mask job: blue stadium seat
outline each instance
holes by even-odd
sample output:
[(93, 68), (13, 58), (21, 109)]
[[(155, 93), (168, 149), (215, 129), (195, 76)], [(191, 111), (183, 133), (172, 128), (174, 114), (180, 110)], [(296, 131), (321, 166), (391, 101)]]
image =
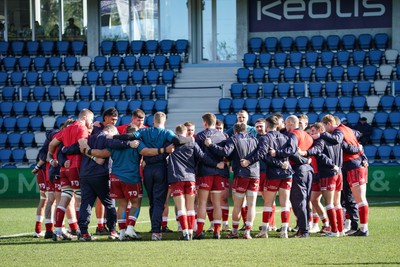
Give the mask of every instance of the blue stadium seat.
[(57, 51), (58, 55), (63, 56), (69, 55), (68, 54), (69, 51), (70, 45), (69, 41), (57, 41), (56, 44)]
[(52, 107), (52, 103), (49, 101), (43, 101), (39, 102), (39, 107), (38, 109), (41, 115), (50, 115), (50, 114)]
[(69, 72), (67, 71), (58, 71), (56, 74), (56, 80), (58, 85), (65, 85), (69, 84)]
[(250, 70), (246, 68), (239, 68), (237, 71), (237, 81), (240, 83), (248, 83), (249, 81), (250, 74)]
[(21, 134), (21, 142), (24, 148), (25, 147), (33, 147), (34, 145), (34, 134), (31, 132), (25, 132)]
[(77, 63), (77, 58), (74, 56), (66, 56), (64, 59), (64, 66), (67, 71), (72, 71), (76, 69)]
[(389, 38), (388, 34), (386, 33), (377, 33), (379, 34), (375, 34), (374, 39), (375, 47), (378, 49), (382, 50), (386, 50), (388, 46)]
[(385, 163), (389, 162), (391, 155), (392, 151), (392, 147), (387, 145), (379, 145), (378, 148), (378, 156), (380, 160), (384, 163)]
[(95, 99), (103, 100), (106, 99), (107, 89), (107, 87), (103, 85), (97, 85), (96, 87), (95, 85), (94, 91)]
[(6, 86), (2, 88), (2, 100), (5, 101), (13, 101), (16, 97), (16, 91), (15, 87), (11, 86)]
[(301, 67), (299, 71), (299, 75), (300, 81), (304, 82), (307, 81), (311, 81), (312, 72), (313, 72), (312, 68), (308, 67)]
[(391, 111), (395, 102), (395, 97), (391, 95), (384, 95), (380, 98), (380, 102), (379, 105), (381, 110), (386, 111)]
[(320, 67), (316, 67), (315, 72), (315, 77), (317, 81), (326, 81), (327, 79), (329, 69), (327, 67), (323, 66), (318, 66)]
[(336, 57), (337, 55), (337, 63), (340, 65), (345, 66), (349, 65), (350, 55), (349, 51), (343, 50), (342, 51), (338, 51)]
[(138, 91), (137, 86), (133, 85), (128, 85), (124, 87), (124, 93), (125, 99), (135, 99)]
[(283, 36), (285, 37), (281, 37), (279, 41), (280, 49), (285, 52), (291, 52), (292, 50), (293, 42), (294, 42), (292, 37), (288, 36)]
[(293, 84), (293, 92), (296, 97), (301, 97), (305, 95), (305, 87), (306, 87), (305, 83), (299, 82), (297, 82)]
[(36, 100), (42, 100), (46, 98), (46, 87), (42, 86), (35, 86), (33, 89), (33, 99)]
[(354, 125), (357, 124), (360, 118), (360, 113), (356, 112), (349, 112), (346, 117), (347, 117), (348, 122), (350, 125)]
[(342, 37), (342, 44), (344, 49), (346, 50), (353, 51), (355, 48), (356, 40), (356, 36), (353, 34), (347, 34)]
[(74, 40), (71, 42), (71, 46), (72, 54), (76, 56), (80, 56), (83, 55), (85, 45), (84, 41), (80, 40)]
[(189, 47), (189, 41), (185, 39), (179, 39), (175, 41), (175, 48), (178, 54), (185, 56), (187, 55)]
[(294, 82), (296, 80), (297, 72), (296, 68), (292, 67), (286, 67), (283, 72), (283, 75), (286, 82)]
[(392, 152), (393, 150), (393, 155), (395, 158), (398, 164), (399, 162), (400, 164), (400, 145), (395, 145), (394, 147), (393, 145)]
[(82, 85), (84, 86), (80, 86), (79, 89), (78, 93), (79, 95), (79, 99), (84, 100), (89, 100), (91, 97), (92, 91), (92, 87), (87, 85)]
[(130, 124), (132, 119), (133, 118), (129, 115), (122, 115), (124, 116), (120, 117), (120, 125)]
[(263, 113), (269, 112), (271, 105), (271, 98), (260, 98), (258, 101), (258, 105), (261, 112), (265, 112)]
[(225, 127), (223, 128), (228, 129), (229, 129), (233, 127), (233, 126), (236, 122), (237, 121), (237, 117), (236, 114), (229, 114), (225, 115)]
[(255, 113), (257, 109), (258, 101), (258, 99), (254, 98), (247, 98), (245, 101), (244, 107), (247, 111), (249, 113)]
[(139, 100), (130, 100), (129, 103), (129, 109), (132, 111), (137, 110), (135, 109), (140, 109), (141, 107), (142, 102)]
[(6, 115), (11, 115), (13, 107), (13, 103), (11, 102), (0, 102), (0, 109), (1, 113), (3, 116)]
[(30, 118), (30, 124), (29, 124), (33, 132), (34, 131), (41, 131), (41, 130), (43, 126), (43, 117), (41, 116), (34, 116)]
[(112, 85), (114, 82), (114, 71), (110, 70), (104, 70), (101, 74), (101, 79), (103, 84), (106, 85)]
[(136, 57), (131, 55), (126, 55), (128, 56), (123, 57), (123, 61), (124, 69), (129, 70), (134, 70), (136, 67)]
[(368, 159), (369, 163), (373, 163), (375, 160), (375, 158), (377, 154), (377, 146), (373, 145), (367, 145), (365, 146), (364, 147), (364, 152)]
[(172, 70), (167, 70), (169, 69), (165, 70), (161, 73), (161, 77), (162, 83), (168, 85), (168, 86), (172, 86), (174, 84), (175, 80), (175, 72)]
[(271, 102), (272, 113), (273, 112), (282, 112), (285, 101), (285, 99), (281, 97), (274, 97)]
[(47, 65), (47, 58), (43, 57), (35, 57), (33, 60), (33, 65), (35, 70), (39, 72), (41, 72), (45, 70)]
[(73, 100), (67, 100), (65, 103), (65, 110), (66, 114), (70, 116), (71, 115), (75, 115), (76, 113), (78, 102), (77, 102)]
[(0, 150), (0, 161), (4, 163), (6, 162), (10, 162), (11, 160), (11, 149), (9, 148), (3, 148), (1, 149)]
[(343, 79), (344, 74), (345, 70), (343, 66), (335, 66), (331, 67), (331, 74), (332, 80), (338, 81), (342, 81)]
[(328, 36), (327, 37), (327, 47), (329, 50), (336, 51), (339, 49), (340, 43), (340, 37), (337, 35), (330, 35)]
[(33, 89), (31, 91), (31, 88), (27, 86), (23, 86), (19, 87), (19, 88), (17, 93), (20, 98), (20, 99), (25, 101), (30, 100), (31, 96), (31, 92)]
[(146, 53), (149, 54), (154, 54), (158, 53), (159, 44), (157, 40), (147, 40), (146, 42), (145, 40), (145, 45)]
[(101, 70), (101, 71), (106, 69), (107, 59), (105, 56), (96, 56), (93, 61), (95, 70)]
[(263, 83), (265, 80), (265, 69), (263, 68), (254, 68), (252, 72), (253, 82), (258, 83)]
[(90, 102), (90, 110), (96, 115), (98, 115), (102, 113), (103, 107), (103, 101), (99, 100), (95, 100)]
[(335, 96), (330, 96), (326, 97), (325, 101), (325, 105), (328, 111), (333, 112), (337, 110), (338, 108), (339, 99)]
[(42, 52), (44, 56), (52, 56), (54, 53), (54, 42), (52, 41), (41, 41), (40, 46)]
[(325, 99), (322, 97), (312, 97), (311, 102), (312, 110), (315, 112), (322, 112), (324, 107)]
[(347, 67), (347, 72), (348, 80), (355, 80), (355, 81), (360, 79), (361, 67), (356, 65), (352, 65)]
[(237, 99), (232, 99), (232, 105), (231, 103), (232, 111), (236, 113), (239, 112), (239, 111), (244, 109), (244, 101), (245, 103), (244, 99), (240, 98), (235, 98)]
[(150, 84), (155, 85), (159, 83), (159, 71), (157, 70), (149, 70), (146, 74), (146, 79), (148, 84)]
[(148, 70), (150, 69), (151, 61), (152, 63), (152, 58), (148, 55), (143, 55), (138, 58), (139, 69), (140, 68), (142, 70)]
[(390, 115), (386, 112), (379, 111), (375, 113), (374, 118), (374, 124), (378, 127), (386, 127), (386, 126), (388, 122), (389, 116)]
[(169, 55), (173, 52), (173, 48), (174, 42), (172, 40), (166, 39), (164, 39), (160, 41), (159, 47), (160, 49), (160, 53), (161, 53), (165, 55)]
[(322, 95), (322, 83), (318, 82), (311, 82), (308, 84), (308, 88), (309, 94), (311, 97), (320, 96)]
[(290, 84), (286, 82), (280, 82), (282, 83), (278, 83), (277, 90), (279, 96), (284, 97), (289, 96), (290, 90)]
[(144, 45), (144, 41), (138, 40), (134, 40), (130, 42), (132, 43), (130, 45), (131, 49), (131, 52), (135, 55), (141, 55), (143, 53)]
[(17, 163), (21, 163), (25, 161), (25, 154), (26, 152), (24, 148), (16, 148), (12, 149), (12, 155), (13, 161)]
[(359, 81), (357, 86), (358, 94), (361, 95), (368, 95), (370, 94), (371, 86), (371, 82), (369, 81)]
[(28, 101), (26, 104), (26, 111), (29, 117), (30, 116), (35, 116), (37, 114), (39, 107), (39, 103), (36, 101)]
[(115, 108), (116, 104), (117, 103), (113, 100), (105, 100), (103, 103), (103, 110), (106, 110), (110, 108)]
[(17, 62), (17, 58), (12, 56), (8, 56), (3, 59), (3, 66), (5, 71), (10, 72), (14, 71), (16, 68)]
[(119, 40), (115, 42), (115, 46), (116, 52), (120, 55), (125, 55), (129, 53), (129, 41), (125, 40)]
[(48, 59), (48, 64), (51, 71), (59, 71), (61, 67), (62, 60), (61, 57), (57, 56), (53, 56)]
[(266, 52), (273, 53), (275, 53), (277, 51), (278, 43), (278, 39), (275, 37), (269, 37), (265, 38), (265, 46)]
[(263, 97), (272, 97), (272, 96), (274, 93), (275, 89), (275, 85), (272, 83), (263, 83), (262, 86), (262, 91)]
[(94, 85), (98, 84), (100, 75), (99, 76), (99, 72), (96, 70), (89, 70), (86, 75), (86, 79), (88, 84), (90, 85)]
[(104, 56), (110, 56), (113, 52), (114, 46), (114, 42), (109, 40), (104, 40), (106, 41), (102, 41), (100, 46), (101, 54)]
[(91, 102), (87, 100), (80, 100), (77, 104), (77, 112), (79, 112), (83, 110), (84, 109), (89, 109), (90, 107)]
[(19, 57), (18, 62), (19, 70), (25, 72), (25, 71), (29, 71), (31, 67), (32, 63), (32, 58), (31, 58), (27, 56), (24, 56), (20, 58)]
[(122, 88), (120, 85), (113, 85), (111, 86), (110, 86), (109, 90), (109, 94), (111, 99), (119, 99), (121, 98)]
[(14, 131), (16, 126), (16, 117), (4, 117), (3, 122), (4, 129), (7, 131)]
[(17, 117), (17, 119), (16, 123), (17, 127), (19, 130), (20, 131), (28, 131), (29, 124), (30, 120), (29, 117)]
[(348, 96), (343, 96), (339, 98), (339, 104), (341, 111), (347, 112), (350, 111), (352, 103), (352, 97)]
[(303, 53), (299, 52), (291, 52), (289, 55), (289, 62), (291, 67), (295, 67), (297, 69), (301, 67), (302, 65), (303, 57)]
[(397, 138), (398, 130), (394, 128), (387, 128), (383, 130), (383, 135), (386, 144), (394, 144)]
[(164, 55), (155, 55), (153, 59), (154, 68), (159, 71), (163, 71), (166, 67), (167, 57)]
[(167, 113), (168, 103), (169, 102), (165, 99), (160, 99), (156, 100), (154, 104), (154, 108), (156, 112), (162, 112)]
[(395, 107), (398, 109), (400, 109), (400, 95), (396, 95), (395, 100)]
[(265, 68), (269, 68), (271, 64), (272, 56), (270, 53), (260, 53), (259, 58), (259, 63), (260, 67)]
[(333, 62), (335, 55), (332, 51), (323, 51), (321, 54), (321, 61), (322, 65), (327, 66), (332, 66), (333, 64)]
[(21, 137), (21, 133), (17, 132), (13, 132), (8, 134), (8, 141), (11, 147), (19, 147), (20, 145)]
[(168, 87), (165, 85), (156, 85), (155, 88), (155, 95), (157, 99), (166, 99), (166, 97), (168, 93)]
[(257, 58), (256, 54), (252, 53), (245, 53), (243, 57), (243, 66), (246, 68), (254, 68), (256, 66), (256, 62)]
[(360, 95), (358, 96), (354, 96), (352, 102), (352, 104), (355, 110), (358, 111), (364, 111), (366, 102), (366, 100), (365, 96)]
[(259, 91), (259, 85), (256, 83), (248, 83), (246, 86), (246, 94), (248, 98), (256, 98), (260, 95), (258, 95)]
[(343, 81), (341, 85), (341, 92), (342, 96), (352, 96), (354, 95), (355, 87), (355, 83), (351, 81)]
[(0, 132), (0, 147), (6, 147), (8, 136), (8, 134), (4, 132)]
[(284, 52), (276, 52), (274, 56), (274, 63), (276, 67), (279, 67), (284, 68), (286, 65), (287, 60), (288, 56), (288, 54)]
[(129, 71), (127, 70), (119, 70), (117, 73), (117, 84), (120, 85), (124, 85), (128, 84), (128, 83), (130, 76)]
[(153, 87), (150, 85), (141, 85), (139, 89), (140, 97), (143, 100), (148, 100), (153, 98)]
[(232, 103), (232, 99), (228, 98), (222, 98), (220, 99), (219, 100), (219, 106), (218, 104), (219, 112), (222, 113), (229, 113), (231, 108)]
[(177, 72), (180, 72), (182, 65), (182, 60), (181, 56), (177, 55), (170, 55), (169, 58), (168, 62), (169, 68)]
[(26, 106), (26, 102), (24, 101), (14, 101), (13, 104), (13, 110), (14, 114), (18, 116), (19, 115), (24, 115)]
[(151, 114), (153, 113), (155, 101), (151, 100), (144, 100), (143, 102), (142, 100), (141, 108), (145, 113), (146, 114)]
[(5, 41), (0, 41), (0, 54), (3, 58), (4, 57), (9, 55), (9, 42)]
[(255, 125), (255, 124), (258, 119), (265, 118), (265, 115), (264, 115), (260, 113), (256, 113), (252, 115), (251, 116), (249, 119), (250, 125)]
[(121, 68), (122, 62), (122, 57), (118, 56), (110, 56), (108, 59), (108, 64), (111, 70), (116, 71), (117, 71)]
[(374, 49), (374, 50), (369, 51), (368, 56), (369, 54), (369, 63), (375, 65), (380, 65), (382, 62), (382, 58), (384, 54), (381, 50)]
[(361, 49), (365, 50), (369, 50), (372, 46), (372, 40), (373, 38), (371, 34), (360, 34), (358, 37), (358, 44)]
[(279, 82), (280, 80), (281, 73), (281, 69), (277, 67), (271, 67), (270, 69), (269, 67), (268, 74), (268, 81), (271, 82)]
[(129, 101), (127, 100), (118, 100), (116, 103), (116, 109), (118, 110), (119, 114), (126, 114), (128, 109), (129, 103)]
[(51, 86), (46, 90), (48, 91), (48, 95), (50, 100), (60, 100), (61, 98), (61, 90), (60, 86)]
[(295, 112), (297, 108), (298, 100), (296, 97), (287, 97), (285, 100), (284, 106), (286, 110), (286, 112)]
[(353, 53), (353, 60), (354, 64), (359, 65), (363, 65), (365, 64), (366, 56), (367, 53), (363, 50), (355, 50)]
[(15, 41), (11, 42), (11, 50), (13, 55), (15, 56), (19, 56), (19, 57), (23, 55), (24, 50), (25, 46), (25, 42), (23, 41)]
[(263, 40), (259, 37), (253, 37), (249, 39), (248, 44), (249, 51), (253, 53), (260, 53), (262, 50), (263, 44)]
[(367, 65), (363, 67), (364, 71), (364, 79), (369, 80), (375, 80), (376, 78), (377, 71), (377, 67), (374, 65)]
[(308, 113), (309, 109), (310, 111), (311, 103), (311, 98), (309, 97), (300, 97), (297, 102), (298, 104), (299, 110), (304, 113)]
[(307, 36), (297, 36), (295, 39), (295, 46), (298, 52), (299, 51), (303, 52), (307, 51), (308, 47), (308, 44), (309, 40)]
[(325, 40), (323, 36), (319, 35), (316, 35), (311, 37), (311, 46), (314, 51), (319, 51), (323, 50), (324, 46), (324, 44)]
[(11, 85), (15, 86), (19, 86), (23, 85), (24, 74), (22, 72), (18, 71), (13, 71), (11, 74), (10, 78), (11, 84)]
[(400, 112), (398, 111), (392, 111), (394, 112), (390, 112), (389, 117), (389, 121), (391, 126), (394, 127), (400, 127)]
[(225, 115), (221, 114), (215, 114), (217, 120), (219, 120), (223, 122), (224, 122), (225, 118)]
[(36, 86), (38, 82), (39, 75), (38, 72), (34, 71), (28, 71), (25, 75), (26, 84), (29, 86)]

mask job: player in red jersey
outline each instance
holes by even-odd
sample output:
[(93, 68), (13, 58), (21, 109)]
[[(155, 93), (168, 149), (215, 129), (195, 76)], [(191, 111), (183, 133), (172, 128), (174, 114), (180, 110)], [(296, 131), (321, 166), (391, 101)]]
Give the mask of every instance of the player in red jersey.
[(132, 114), (132, 118), (131, 123), (126, 124), (118, 126), (117, 127), (118, 132), (121, 134), (125, 134), (126, 132), (127, 127), (131, 124), (136, 126), (138, 129), (147, 128), (148, 128), (145, 124), (144, 126), (145, 117), (145, 113), (140, 109), (135, 109)]
[[(75, 154), (73, 155), (67, 155), (67, 159), (71, 162), (69, 168), (62, 167), (60, 172), (61, 188), (62, 192), (61, 199), (56, 211), (56, 216), (55, 231), (53, 237), (53, 241), (70, 240), (72, 238), (61, 231), (63, 221), (66, 209), (75, 192), (77, 218), (79, 218), (79, 211), (81, 195), (79, 176), (79, 171), (82, 159), (82, 154)], [(93, 119), (94, 117), (93, 112), (87, 109), (83, 109), (79, 114), (77, 121), (67, 127), (58, 133), (56, 135), (49, 145), (49, 151), (47, 157), (48, 161), (52, 160), (55, 149), (61, 142), (66, 146), (70, 146), (76, 143), (81, 139), (87, 139), (89, 135), (89, 129), (91, 130), (93, 126)]]

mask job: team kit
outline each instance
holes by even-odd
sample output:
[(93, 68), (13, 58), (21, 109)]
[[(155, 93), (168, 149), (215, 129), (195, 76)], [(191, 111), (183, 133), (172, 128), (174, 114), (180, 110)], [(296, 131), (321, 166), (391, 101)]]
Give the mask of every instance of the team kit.
[[(106, 235), (113, 240), (139, 240), (143, 238), (135, 228), (140, 212), (144, 186), (147, 193), (151, 226), (151, 240), (158, 241), (163, 240), (163, 233), (172, 232), (168, 227), (168, 199), (172, 196), (175, 206), (175, 215), (181, 240), (203, 239), (210, 230), (214, 239), (226, 238), (237, 239), (268, 238), (268, 231), (278, 231), (280, 238), (307, 238), (313, 232), (325, 237), (368, 236), (368, 203), (366, 197), (366, 188), (368, 173), (368, 161), (358, 140), (362, 134), (340, 123), (340, 119), (329, 114), (310, 126), (306, 115), (290, 115), (285, 119), (278, 113), (257, 120), (253, 127), (247, 124), (249, 114), (244, 110), (237, 112), (237, 122), (229, 129), (224, 129), (224, 124), (211, 113), (205, 113), (202, 117), (203, 130), (195, 134), (195, 125), (189, 121), (177, 126), (174, 132), (165, 128), (166, 115), (160, 111), (154, 114), (152, 126), (144, 126), (145, 114), (141, 109), (134, 110), (130, 124), (117, 126), (118, 112), (114, 107), (103, 111), (103, 122), (94, 122), (94, 113), (84, 108), (76, 119), (69, 119), (59, 128), (46, 132), (46, 141), (40, 151), (37, 164), (32, 171), (36, 176), (40, 191), (40, 199), (37, 210), (34, 237), (62, 241), (76, 239), (80, 241), (93, 241), (97, 239), (96, 235)], [(263, 200), (262, 222), (255, 222), (256, 212), (256, 202), (259, 195)], [(96, 213), (97, 225), (95, 235), (88, 232), (93, 207)], [(281, 223), (275, 222), (276, 200), (279, 201)], [(289, 224), (292, 211), (295, 217), (296, 224), (292, 229)], [(234, 201), (229, 213), (229, 196)], [(211, 225), (206, 231), (207, 216)], [(46, 225), (42, 230), (43, 219)]]

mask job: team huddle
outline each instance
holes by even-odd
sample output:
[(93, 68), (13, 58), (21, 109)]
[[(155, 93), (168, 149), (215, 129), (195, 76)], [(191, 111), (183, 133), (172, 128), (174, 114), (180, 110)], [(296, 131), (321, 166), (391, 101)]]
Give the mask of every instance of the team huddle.
[[(149, 211), (151, 223), (151, 239), (155, 241), (162, 240), (162, 233), (170, 231), (167, 226), (168, 213), (168, 199), (171, 195), (175, 204), (176, 219), (182, 234), (180, 240), (202, 239), (206, 236), (204, 226), (208, 214), (214, 239), (221, 239), (221, 231), (229, 231), (225, 238), (239, 239), (239, 224), (243, 220), (244, 239), (253, 239), (251, 234), (256, 214), (256, 202), (258, 195), (262, 196), (264, 203), (260, 230), (253, 238), (268, 238), (268, 231), (275, 229), (280, 232), (280, 238), (288, 238), (290, 230), (297, 232), (291, 237), (306, 238), (311, 233), (321, 232), (326, 237), (359, 236), (368, 236), (368, 203), (366, 197), (366, 186), (368, 174), (368, 161), (358, 140), (360, 133), (340, 123), (340, 119), (330, 115), (324, 116), (320, 122), (308, 126), (307, 115), (289, 116), (284, 120), (281, 113), (257, 120), (254, 127), (247, 125), (248, 113), (243, 110), (237, 113), (237, 123), (225, 132), (221, 121), (217, 120), (214, 114), (206, 113), (201, 117), (204, 130), (194, 135), (194, 123), (188, 122), (176, 127), (175, 132), (165, 129), (166, 115), (158, 111), (154, 116), (152, 127), (143, 126), (145, 115), (142, 110), (134, 110), (131, 124), (115, 127), (119, 114), (114, 107), (103, 112), (103, 123), (93, 122), (94, 114), (89, 110), (83, 109), (76, 120), (67, 120), (61, 128), (47, 133), (47, 139), (39, 154), (39, 162), (32, 172), (37, 174), (40, 195), (34, 236), (47, 238), (55, 241), (70, 240), (76, 235), (79, 241), (91, 241), (97, 239), (88, 232), (92, 209), (96, 203), (97, 228), (95, 233), (107, 235), (114, 240), (133, 240), (142, 238), (134, 228), (139, 215), (144, 185), (149, 199)], [(281, 228), (277, 228), (275, 222), (275, 201), (277, 193), (281, 210)], [(229, 208), (228, 199), (231, 186), (232, 191), (233, 207), (231, 216), (232, 228), (228, 226)], [(291, 210), (295, 214), (297, 225), (293, 230), (289, 226)], [(69, 232), (64, 228), (64, 217), (68, 218)], [(44, 216), (46, 232), (42, 233), (42, 220)], [(233, 173), (233, 182), (229, 180), (229, 172)], [(319, 218), (323, 224), (321, 231), (318, 224)], [(325, 207), (320, 203), (323, 197)]]

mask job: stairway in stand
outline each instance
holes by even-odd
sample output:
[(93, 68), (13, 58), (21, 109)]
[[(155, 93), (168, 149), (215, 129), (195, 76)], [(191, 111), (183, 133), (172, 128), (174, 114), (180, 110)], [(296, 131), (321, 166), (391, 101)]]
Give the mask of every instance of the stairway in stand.
[(193, 121), (196, 127), (195, 132), (202, 131), (202, 114), (209, 112), (214, 113), (219, 113), (218, 108), (218, 102), (221, 97), (225, 96), (230, 97), (229, 89), (231, 84), (236, 81), (236, 72), (240, 65), (238, 64), (186, 64), (182, 69), (182, 73), (179, 74), (176, 80), (175, 87), (170, 89), (168, 97), (168, 112), (166, 128), (174, 131), (176, 126), (187, 121)]

